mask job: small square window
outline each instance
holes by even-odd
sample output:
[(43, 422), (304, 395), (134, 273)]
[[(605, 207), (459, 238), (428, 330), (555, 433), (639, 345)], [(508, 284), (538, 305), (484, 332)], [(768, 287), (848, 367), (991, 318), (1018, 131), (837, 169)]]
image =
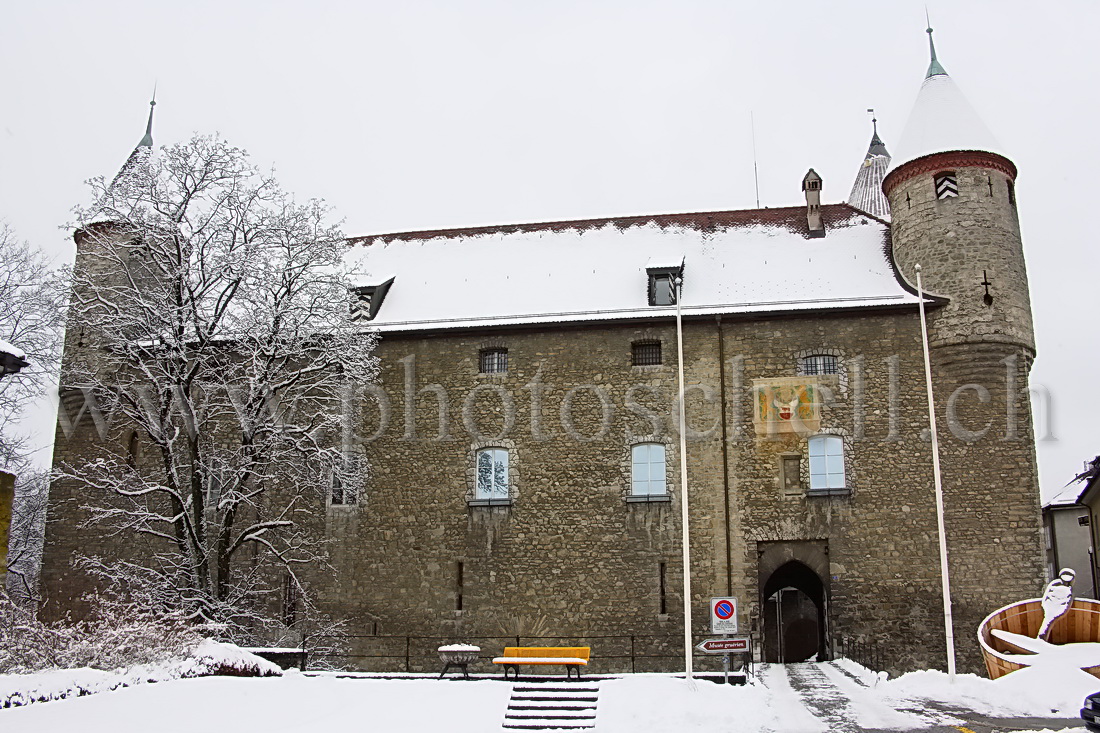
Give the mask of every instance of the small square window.
[(956, 175), (951, 171), (935, 175), (935, 188), (937, 199), (945, 199), (958, 197), (958, 185)]
[(357, 503), (357, 494), (354, 489), (345, 486), (342, 480), (338, 476), (334, 476), (332, 483), (331, 505), (340, 506), (353, 505)]
[(837, 374), (839, 370), (839, 360), (836, 356), (824, 354), (806, 356), (800, 361), (800, 372), (804, 375), (814, 375)]
[(479, 372), (488, 374), (497, 373), (506, 373), (508, 368), (508, 353), (507, 349), (501, 348), (491, 348), (489, 349), (482, 349), (479, 354)]
[(329, 488), (329, 503), (333, 506), (353, 506), (359, 503), (359, 487), (362, 480), (360, 456), (345, 456), (340, 465), (332, 469), (332, 478)]
[(660, 341), (653, 340), (651, 341), (640, 341), (632, 343), (632, 349), (631, 362), (632, 366), (645, 366), (658, 365), (662, 364), (662, 345)]
[(801, 493), (802, 489), (801, 472), (801, 455), (785, 455), (781, 457), (781, 480), (784, 492), (790, 494)]

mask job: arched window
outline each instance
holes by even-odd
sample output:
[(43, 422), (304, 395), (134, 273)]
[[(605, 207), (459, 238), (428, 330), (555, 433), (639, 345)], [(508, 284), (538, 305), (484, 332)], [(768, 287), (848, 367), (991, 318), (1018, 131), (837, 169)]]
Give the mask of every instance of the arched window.
[(665, 445), (657, 443), (643, 443), (632, 446), (632, 472), (631, 495), (636, 496), (663, 496), (667, 494), (665, 466)]
[(509, 457), (508, 450), (504, 448), (485, 448), (476, 452), (476, 479), (475, 500), (509, 499), (508, 469), (509, 465)]
[(841, 489), (846, 488), (844, 466), (843, 441), (841, 437), (833, 435), (820, 435), (809, 438), (808, 445), (810, 476), (810, 491), (820, 490)]
[(813, 375), (836, 374), (839, 372), (839, 360), (837, 356), (826, 354), (814, 354), (802, 358), (800, 361), (800, 373), (804, 375)]

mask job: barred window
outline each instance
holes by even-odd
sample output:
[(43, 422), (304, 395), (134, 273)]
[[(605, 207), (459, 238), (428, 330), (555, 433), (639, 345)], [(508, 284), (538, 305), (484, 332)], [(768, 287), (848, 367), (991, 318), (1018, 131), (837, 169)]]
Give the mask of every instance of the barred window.
[(479, 372), (484, 373), (506, 373), (508, 366), (508, 351), (504, 348), (490, 348), (488, 349), (482, 349), (479, 354)]
[(632, 349), (631, 362), (632, 366), (641, 366), (658, 365), (662, 364), (662, 345), (660, 341), (654, 340), (632, 342)]
[(806, 356), (801, 360), (800, 367), (801, 374), (811, 375), (837, 374), (839, 370), (839, 358), (833, 355), (821, 354)]

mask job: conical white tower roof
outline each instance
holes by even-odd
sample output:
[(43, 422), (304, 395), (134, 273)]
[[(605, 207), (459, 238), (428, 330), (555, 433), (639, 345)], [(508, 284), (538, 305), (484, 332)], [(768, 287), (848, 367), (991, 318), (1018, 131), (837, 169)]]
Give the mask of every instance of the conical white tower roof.
[(877, 119), (873, 119), (874, 131), (868, 151), (857, 175), (848, 199), (849, 205), (885, 220), (890, 220), (889, 203), (882, 189), (882, 183), (889, 167), (891, 157), (877, 132)]
[(941, 152), (978, 150), (1004, 155), (1003, 149), (956, 85), (937, 60), (931, 34), (933, 29), (928, 28), (931, 63), (890, 165), (891, 170), (920, 157)]

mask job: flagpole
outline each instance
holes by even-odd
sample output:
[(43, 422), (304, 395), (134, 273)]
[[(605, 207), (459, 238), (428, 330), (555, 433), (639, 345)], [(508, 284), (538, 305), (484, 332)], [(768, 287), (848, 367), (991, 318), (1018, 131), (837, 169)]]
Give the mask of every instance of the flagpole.
[(681, 306), (682, 286), (683, 282), (682, 271), (674, 276), (678, 357), (680, 464), (680, 480), (683, 570), (684, 582), (683, 602), (684, 616), (684, 647), (686, 680), (692, 681), (693, 676), (693, 649), (691, 628), (692, 624), (689, 533), (686, 429), (683, 336)]
[(921, 267), (918, 263), (915, 267), (916, 274), (923, 352), (932, 450), (938, 535), (939, 553), (948, 672), (950, 680), (954, 682), (956, 677), (955, 650), (945, 525), (942, 483), (930, 361), (930, 354), (924, 304), (924, 295), (921, 276)]

